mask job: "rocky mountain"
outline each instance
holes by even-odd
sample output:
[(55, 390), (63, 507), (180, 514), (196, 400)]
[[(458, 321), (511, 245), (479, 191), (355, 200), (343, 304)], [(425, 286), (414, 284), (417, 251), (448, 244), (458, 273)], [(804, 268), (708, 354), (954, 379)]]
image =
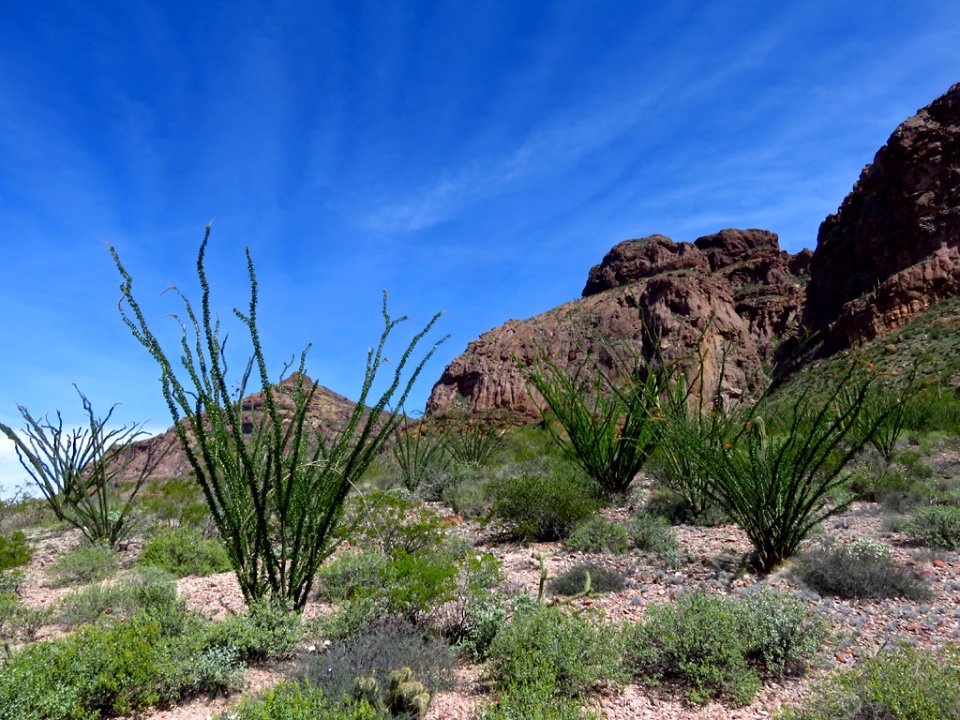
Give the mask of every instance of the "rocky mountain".
[(822, 339), (821, 352), (828, 353), (896, 330), (935, 302), (960, 293), (960, 82), (942, 96), (900, 125), (876, 154), (838, 210), (822, 222), (812, 264), (803, 324)]
[[(148, 439), (134, 443), (134, 450), (142, 459), (134, 460), (127, 474), (131, 475), (140, 468), (149, 455), (162, 457), (151, 476), (163, 478), (174, 477), (185, 477), (191, 473), (189, 462), (179, 443), (175, 428), (171, 427), (166, 432)], [(318, 385), (308, 412), (308, 423), (322, 435), (328, 437), (335, 436), (346, 425), (355, 406), (355, 402), (322, 386)], [(263, 397), (261, 392), (256, 392), (242, 399), (243, 421), (242, 432), (250, 434), (263, 413)], [(291, 416), (294, 410), (294, 402), (287, 391), (293, 388), (297, 379), (295, 374), (283, 380), (276, 395), (280, 416)], [(308, 389), (315, 381), (304, 375), (304, 389)]]
[(448, 366), (431, 393), (427, 411), (438, 412), (465, 398), (476, 411), (512, 411), (532, 419), (540, 416), (538, 398), (530, 396), (518, 361), (528, 365), (542, 350), (556, 361), (576, 367), (597, 349), (596, 334), (628, 342), (637, 352), (650, 356), (652, 349), (645, 328), (661, 341), (667, 360), (689, 352), (698, 340), (708, 352), (705, 382), (714, 387), (718, 378), (721, 347), (730, 349), (720, 385), (732, 391), (751, 388), (763, 363), (777, 363), (784, 373), (813, 354), (828, 354), (901, 328), (934, 303), (960, 294), (960, 88), (960, 84), (900, 125), (866, 168), (838, 211), (822, 221), (815, 250), (792, 255), (780, 250), (775, 233), (762, 230), (724, 230), (687, 244), (658, 235), (619, 243), (589, 273), (582, 298), (526, 320), (513, 320), (478, 337)]
[[(690, 242), (675, 242), (662, 235), (624, 241), (613, 248), (589, 273), (581, 298), (524, 321), (513, 320), (480, 336), (449, 365), (433, 389), (426, 410), (437, 413), (466, 400), (476, 412), (512, 412), (531, 419), (540, 417), (540, 399), (530, 394), (519, 362), (528, 366), (541, 351), (562, 363), (578, 367), (592, 354), (604, 356), (598, 336), (623, 340), (637, 353), (648, 358), (654, 351), (651, 338), (659, 338), (663, 357), (668, 361), (688, 355), (698, 342), (707, 356), (704, 381), (710, 387), (721, 386), (734, 394), (756, 384), (762, 363), (770, 359), (781, 335), (798, 319), (803, 305), (805, 279), (811, 252), (792, 255), (780, 250), (777, 236), (769, 231), (728, 229)], [(726, 348), (726, 363), (720, 362)]]

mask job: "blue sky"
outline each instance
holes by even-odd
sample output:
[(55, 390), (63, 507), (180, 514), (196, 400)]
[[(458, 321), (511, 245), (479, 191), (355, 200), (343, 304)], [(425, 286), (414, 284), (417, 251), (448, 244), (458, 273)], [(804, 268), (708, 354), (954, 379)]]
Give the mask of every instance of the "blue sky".
[[(106, 248), (115, 244), (155, 327), (175, 341), (175, 299), (160, 292), (172, 283), (197, 298), (193, 268), (204, 225), (214, 221), (209, 263), (214, 304), (224, 318), (246, 299), (243, 246), (251, 245), (261, 287), (261, 324), (269, 360), (278, 374), (285, 358), (313, 342), (308, 369), (322, 384), (355, 397), (367, 347), (379, 336), (381, 290), (389, 291), (391, 310), (421, 324), (442, 309), (441, 332), (452, 334), (418, 386), (414, 405), (422, 405), (443, 366), (484, 330), (578, 297), (589, 269), (618, 240), (660, 232), (682, 241), (726, 227), (761, 227), (776, 231), (789, 251), (814, 246), (819, 223), (841, 200), (895, 126), (960, 79), (960, 4), (942, 1), (890, 2), (471, 2), (51, 2), (10, 4), (0, 30), (0, 292), (5, 321), (0, 349), (0, 421), (19, 425), (18, 402), (37, 414), (61, 409), (69, 423), (81, 419), (73, 382), (103, 411), (121, 402), (115, 417), (161, 429), (169, 424), (153, 362), (128, 333), (117, 314), (118, 278)], [(0, 446), (0, 484), (13, 485), (22, 477), (7, 444)]]

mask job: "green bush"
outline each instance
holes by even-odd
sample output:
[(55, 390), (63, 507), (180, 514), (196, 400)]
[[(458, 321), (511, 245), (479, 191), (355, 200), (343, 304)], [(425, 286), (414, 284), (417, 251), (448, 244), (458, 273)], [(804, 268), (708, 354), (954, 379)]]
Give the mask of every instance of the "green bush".
[(225, 550), (219, 541), (203, 537), (199, 529), (189, 526), (181, 526), (174, 529), (169, 528), (161, 530), (147, 541), (137, 562), (141, 565), (159, 568), (179, 577), (190, 575), (202, 576), (226, 571), (232, 568)]
[(856, 669), (842, 673), (820, 684), (812, 697), (802, 708), (785, 710), (778, 716), (779, 720), (958, 720), (960, 716), (960, 652), (956, 647), (946, 646), (937, 654), (924, 650), (909, 648), (883, 652), (868, 660)]
[(104, 579), (114, 574), (118, 567), (118, 557), (116, 552), (106, 544), (98, 543), (78, 546), (56, 559), (50, 566), (51, 581), (54, 587), (61, 587), (72, 585), (84, 584)]
[(569, 614), (559, 607), (526, 602), (520, 605), (510, 621), (493, 640), (489, 654), (492, 671), (498, 687), (505, 688), (512, 684), (529, 687), (547, 686), (553, 696), (580, 697), (602, 680), (617, 680), (621, 675), (619, 634), (615, 628), (603, 622), (600, 617), (588, 613)]
[(299, 614), (272, 601), (262, 600), (252, 604), (247, 613), (230, 616), (222, 621), (210, 625), (203, 640), (205, 646), (227, 648), (234, 651), (238, 660), (247, 663), (259, 663), (289, 657), (303, 637), (304, 632)]
[(0, 668), (0, 720), (91, 720), (105, 715), (126, 714), (160, 702), (171, 702), (193, 693), (220, 691), (238, 686), (240, 664), (220, 662), (216, 672), (212, 671), (209, 656), (191, 635), (170, 635), (159, 621), (147, 613), (139, 613), (128, 620), (108, 625), (102, 624), (85, 626), (63, 639), (29, 645), (8, 659)]
[(157, 520), (164, 523), (174, 523), (176, 527), (189, 526), (198, 527), (212, 522), (212, 518), (199, 486), (195, 481), (189, 478), (164, 478), (150, 480), (140, 495), (140, 502), (143, 510)]
[(626, 630), (626, 664), (634, 675), (654, 683), (673, 681), (686, 688), (688, 699), (700, 704), (714, 698), (720, 698), (735, 705), (747, 705), (759, 689), (762, 675), (799, 670), (812, 658), (825, 636), (825, 623), (797, 599), (767, 591), (750, 595), (742, 599), (708, 596), (702, 592), (683, 595), (673, 603), (650, 608), (644, 622)]
[(652, 552), (657, 559), (666, 567), (675, 569), (681, 565), (681, 553), (673, 530), (666, 519), (641, 509), (631, 519), (628, 524), (627, 531), (631, 541), (636, 548)]
[(870, 539), (859, 539), (847, 545), (836, 546), (825, 543), (801, 555), (795, 569), (796, 573), (803, 582), (818, 592), (846, 598), (873, 598), (906, 597), (917, 600), (929, 598), (931, 593), (928, 587), (916, 576), (898, 568), (894, 562), (889, 547), (878, 541)]
[(57, 604), (57, 615), (60, 622), (68, 626), (75, 626), (94, 622), (105, 616), (120, 619), (129, 618), (141, 611), (146, 611), (166, 624), (179, 622), (177, 616), (184, 611), (184, 604), (177, 600), (176, 587), (173, 577), (163, 571), (147, 570), (116, 582), (98, 583), (66, 595)]
[(10, 536), (0, 535), (0, 571), (2, 571), (26, 565), (32, 557), (33, 550), (27, 543), (23, 532), (19, 531), (15, 531)]
[(316, 720), (320, 718), (327, 720), (382, 720), (387, 717), (385, 712), (362, 700), (353, 700), (346, 698), (332, 700), (319, 688), (313, 686), (307, 682), (300, 683), (285, 681), (255, 697), (244, 700), (239, 706), (220, 716), (220, 720)]
[(600, 517), (593, 517), (578, 524), (572, 534), (565, 540), (564, 545), (570, 550), (595, 553), (605, 552), (619, 554), (627, 552), (630, 546), (630, 540), (627, 530), (617, 523), (607, 521)]
[(582, 521), (594, 514), (598, 506), (591, 496), (589, 482), (569, 468), (564, 468), (553, 474), (524, 474), (517, 476), (497, 478), (490, 482), (489, 489), (492, 498), (491, 515), (500, 520), (508, 531), (517, 539), (542, 541), (562, 539), (569, 535), (578, 522)]
[(960, 549), (960, 506), (950, 505), (930, 505), (916, 510), (904, 528), (905, 532), (928, 547), (939, 549), (954, 550)]
[(479, 715), (479, 720), (595, 720), (598, 716), (581, 708), (575, 700), (564, 697), (557, 697), (550, 681), (537, 684), (529, 684), (507, 683), (500, 691), (493, 702), (482, 709)]
[(577, 564), (562, 573), (551, 581), (549, 586), (552, 593), (556, 595), (571, 596), (581, 594), (618, 592), (625, 586), (625, 578), (622, 573), (590, 562)]

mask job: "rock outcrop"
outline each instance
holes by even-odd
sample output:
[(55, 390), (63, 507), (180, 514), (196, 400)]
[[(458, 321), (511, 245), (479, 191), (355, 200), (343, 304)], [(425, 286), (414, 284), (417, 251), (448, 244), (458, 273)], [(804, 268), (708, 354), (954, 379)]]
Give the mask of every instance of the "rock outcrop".
[[(126, 475), (130, 477), (142, 467), (148, 456), (161, 457), (151, 476), (161, 478), (184, 477), (193, 474), (188, 459), (179, 442), (175, 428), (171, 427), (165, 432), (148, 439), (136, 442), (133, 447), (139, 458), (133, 461)], [(353, 401), (326, 388), (318, 385), (307, 414), (309, 426), (323, 437), (333, 437), (345, 427), (355, 406)], [(261, 392), (256, 392), (242, 399), (243, 423), (241, 430), (245, 434), (251, 434), (263, 415), (263, 397)], [(294, 387), (297, 378), (295, 373), (281, 383), (275, 396), (281, 417), (291, 417), (294, 410), (294, 401), (288, 392)], [(308, 390), (314, 380), (304, 375), (304, 389)]]
[[(541, 352), (572, 368), (605, 355), (597, 336), (629, 345), (637, 354), (648, 358), (659, 352), (666, 361), (687, 357), (698, 349), (706, 355), (704, 378), (705, 386), (740, 391), (757, 383), (762, 360), (769, 359), (782, 334), (797, 320), (803, 303), (803, 276), (809, 260), (780, 251), (777, 235), (765, 230), (730, 230), (697, 239), (694, 243), (675, 242), (661, 234), (622, 242), (609, 251), (601, 263), (591, 269), (581, 298), (524, 321), (513, 320), (482, 335), (448, 366), (434, 388), (426, 410), (437, 413), (466, 400), (476, 412), (509, 411), (531, 419), (541, 416), (540, 398), (530, 394), (522, 366), (530, 364)], [(660, 339), (656, 349), (652, 339)]]
[(901, 124), (865, 169), (836, 214), (830, 215), (821, 225), (812, 262), (803, 324), (819, 338), (821, 352), (827, 353), (877, 337), (907, 324), (913, 317), (937, 301), (960, 293), (960, 84), (954, 85), (947, 93)]

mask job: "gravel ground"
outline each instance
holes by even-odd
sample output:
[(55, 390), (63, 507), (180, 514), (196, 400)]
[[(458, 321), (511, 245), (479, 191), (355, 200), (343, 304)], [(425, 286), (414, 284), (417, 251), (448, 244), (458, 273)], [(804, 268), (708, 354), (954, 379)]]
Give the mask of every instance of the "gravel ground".
[[(692, 707), (663, 692), (632, 684), (621, 688), (604, 688), (591, 699), (591, 706), (608, 719), (708, 720), (718, 718), (768, 718), (782, 706), (802, 701), (817, 677), (840, 667), (851, 667), (889, 643), (904, 642), (931, 647), (960, 642), (960, 557), (955, 553), (930, 554), (907, 544), (903, 536), (885, 530), (877, 505), (860, 503), (826, 522), (825, 533), (841, 544), (863, 537), (879, 538), (891, 547), (897, 563), (926, 577), (934, 597), (925, 603), (906, 600), (840, 600), (819, 596), (792, 578), (789, 566), (767, 578), (731, 575), (728, 565), (751, 549), (741, 530), (732, 526), (676, 528), (678, 542), (688, 561), (677, 571), (663, 571), (650, 555), (636, 551), (621, 556), (566, 552), (559, 543), (521, 544), (496, 542), (490, 533), (467, 522), (457, 525), (457, 530), (475, 541), (479, 549), (493, 553), (501, 561), (508, 587), (536, 594), (540, 573), (539, 556), (544, 554), (551, 577), (579, 562), (590, 560), (623, 572), (629, 580), (619, 593), (575, 601), (601, 609), (609, 622), (640, 621), (648, 607), (701, 587), (717, 593), (741, 593), (760, 585), (797, 592), (813, 607), (826, 614), (836, 637), (823, 653), (823, 663), (805, 677), (766, 685), (748, 708), (731, 708), (716, 703)], [(49, 588), (48, 567), (56, 556), (79, 541), (78, 533), (46, 530), (32, 534), (35, 550), (21, 593), (26, 602), (47, 607), (75, 588)], [(178, 582), (178, 591), (191, 607), (214, 619), (244, 610), (242, 595), (231, 572), (204, 577), (187, 577)], [(481, 668), (466, 664), (460, 668), (458, 689), (436, 695), (428, 715), (429, 720), (448, 720), (471, 717), (488, 698)], [(200, 698), (170, 709), (146, 711), (135, 716), (141, 720), (205, 720), (228, 709), (240, 696), (212, 699)], [(282, 668), (249, 670), (246, 679), (246, 692), (257, 692), (282, 678)], [(131, 567), (139, 546), (134, 543), (121, 553), (121, 565)], [(625, 521), (629, 514), (625, 508), (604, 511), (609, 520)], [(38, 637), (56, 637), (63, 629), (50, 625)], [(309, 616), (325, 610), (314, 604), (306, 609)]]

